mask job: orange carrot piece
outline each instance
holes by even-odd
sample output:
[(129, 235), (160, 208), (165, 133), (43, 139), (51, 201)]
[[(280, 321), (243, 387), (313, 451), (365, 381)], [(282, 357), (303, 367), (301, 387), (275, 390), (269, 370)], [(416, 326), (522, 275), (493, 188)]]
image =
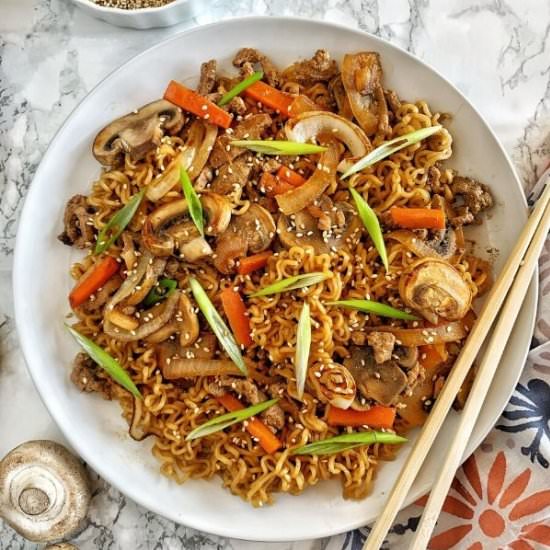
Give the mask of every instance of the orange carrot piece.
[(164, 99), (201, 118), (208, 122), (219, 126), (225, 129), (230, 127), (232, 120), (232, 116), (228, 113), (203, 96), (177, 82), (172, 80), (169, 84), (164, 94)]
[(301, 94), (294, 97), (291, 104), (288, 109), (289, 115), (291, 117), (295, 117), (302, 113), (314, 111), (326, 111), (327, 109), (319, 105), (305, 95)]
[(269, 258), (274, 252), (268, 250), (257, 254), (240, 259), (237, 271), (240, 275), (245, 275), (262, 268), (266, 265)]
[(430, 372), (446, 360), (448, 356), (445, 343), (438, 344), (424, 345), (419, 347), (420, 364), (429, 372)]
[(287, 182), (280, 180), (279, 178), (268, 172), (263, 172), (260, 181), (260, 186), (265, 192), (268, 196), (273, 197), (279, 194), (283, 194), (290, 190), (294, 189), (294, 186), (293, 186)]
[(117, 273), (120, 268), (120, 264), (111, 256), (107, 256), (95, 265), (89, 273), (79, 280), (69, 295), (69, 300), (70, 304), (73, 309), (84, 303), (91, 295), (105, 284), (111, 277)]
[(395, 420), (396, 413), (395, 408), (380, 405), (376, 405), (365, 411), (359, 411), (351, 409), (342, 409), (329, 405), (327, 420), (328, 424), (332, 426), (360, 426), (367, 425), (373, 428), (391, 428)]
[[(264, 450), (270, 455), (282, 447), (282, 443), (276, 435), (258, 418), (251, 417), (245, 421), (245, 428), (253, 437), (257, 438), (259, 443)], [(244, 407), (237, 398), (230, 394), (224, 394), (216, 398), (225, 408), (232, 412), (238, 410), (243, 409)]]
[(248, 346), (254, 344), (250, 332), (250, 324), (245, 304), (239, 293), (232, 288), (228, 287), (223, 290), (220, 294), (222, 305), (238, 344)]
[(248, 97), (268, 107), (280, 112), (284, 116), (289, 117), (290, 113), (289, 108), (293, 101), (293, 97), (261, 81), (259, 81), (254, 83), (244, 90), (244, 94)]
[(277, 173), (277, 177), (281, 180), (290, 184), (295, 187), (299, 187), (307, 181), (302, 175), (295, 171), (285, 166), (281, 166)]
[(412, 229), (445, 229), (445, 215), (442, 209), (415, 208), (397, 207), (393, 207), (390, 211), (393, 222), (402, 227)]

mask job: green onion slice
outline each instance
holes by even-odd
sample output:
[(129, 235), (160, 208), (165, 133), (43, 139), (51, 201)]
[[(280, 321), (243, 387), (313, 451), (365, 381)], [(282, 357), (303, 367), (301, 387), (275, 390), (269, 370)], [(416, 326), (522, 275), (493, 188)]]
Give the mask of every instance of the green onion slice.
[(194, 297), (200, 309), (214, 333), (225, 350), (228, 355), (245, 376), (248, 376), (247, 368), (241, 353), (241, 350), (234, 337), (210, 300), (208, 296), (198, 281), (194, 278), (189, 278), (189, 284)]
[(184, 167), (180, 167), (180, 180), (185, 198), (188, 204), (189, 212), (190, 216), (201, 235), (204, 237), (204, 226), (203, 209), (198, 195), (193, 187), (188, 174)]
[(419, 320), (419, 318), (413, 315), (382, 303), (370, 300), (360, 299), (350, 299), (348, 300), (344, 300), (328, 302), (325, 304), (345, 307), (358, 310), (369, 313), (373, 313), (379, 316), (405, 320)]
[(163, 299), (169, 296), (177, 287), (177, 281), (173, 279), (163, 278), (158, 282), (158, 286), (151, 288), (151, 289), (143, 301), (143, 305), (147, 307), (151, 306), (157, 303)]
[(389, 444), (401, 444), (407, 441), (407, 439), (390, 432), (369, 431), (367, 432), (353, 432), (318, 441), (312, 443), (293, 450), (291, 454), (298, 455), (308, 454), (311, 455), (323, 455), (332, 454), (357, 447), (376, 443)]
[(247, 88), (254, 83), (262, 79), (265, 74), (261, 71), (257, 71), (237, 84), (226, 93), (222, 97), (218, 103), (218, 106), (223, 106), (227, 104), (235, 97), (241, 93)]
[(271, 140), (233, 140), (230, 145), (249, 149), (258, 153), (269, 155), (304, 155), (324, 152), (328, 148), (321, 146), (312, 144), (289, 141)]
[(297, 331), (297, 335), (295, 359), (295, 369), (297, 390), (298, 398), (302, 398), (304, 391), (309, 356), (311, 343), (311, 321), (309, 304), (305, 303), (304, 304), (300, 314)]
[(320, 272), (314, 272), (293, 276), (276, 282), (261, 289), (249, 295), (251, 297), (259, 297), (307, 287), (318, 283), (332, 277), (332, 274)]
[(136, 398), (143, 399), (142, 395), (125, 369), (108, 353), (90, 339), (84, 336), (65, 323), (66, 328), (89, 356), (93, 360), (108, 373), (111, 378), (135, 396)]
[(140, 205), (147, 188), (143, 188), (135, 195), (117, 212), (114, 215), (102, 229), (98, 236), (95, 248), (95, 254), (100, 254), (109, 248), (118, 238), (132, 219)]
[(242, 409), (224, 414), (216, 417), (206, 422), (193, 430), (187, 435), (186, 440), (192, 440), (204, 437), (222, 430), (232, 425), (243, 421), (258, 414), (274, 405), (279, 399), (272, 399), (267, 401)]
[(382, 261), (387, 273), (389, 267), (388, 262), (387, 253), (379, 221), (376, 214), (359, 193), (355, 189), (351, 188), (349, 190), (353, 198), (360, 218), (364, 226), (368, 232)]
[(344, 179), (357, 172), (389, 156), (405, 147), (415, 144), (441, 130), (441, 125), (434, 126), (420, 129), (398, 137), (384, 143), (370, 152), (345, 171), (341, 178)]

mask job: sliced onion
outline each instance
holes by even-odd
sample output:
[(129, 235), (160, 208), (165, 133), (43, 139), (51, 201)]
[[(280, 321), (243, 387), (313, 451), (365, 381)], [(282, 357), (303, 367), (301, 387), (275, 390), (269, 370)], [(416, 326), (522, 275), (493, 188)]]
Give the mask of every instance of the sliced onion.
[(334, 363), (324, 366), (323, 371), (319, 368), (310, 369), (308, 378), (310, 382), (315, 388), (322, 399), (337, 408), (346, 409), (350, 407), (355, 399), (357, 391), (356, 383), (351, 373), (345, 366)]
[(211, 359), (190, 358), (172, 357), (169, 364), (162, 364), (162, 373), (164, 378), (168, 380), (183, 378), (192, 378), (210, 376), (220, 376), (227, 375), (242, 376), (243, 374), (235, 364), (231, 360)]
[(364, 329), (370, 332), (374, 331), (381, 332), (391, 332), (396, 338), (396, 344), (408, 347), (427, 345), (449, 342), (459, 341), (466, 337), (467, 333), (464, 323), (460, 321), (451, 322), (432, 327), (416, 328), (401, 328), (384, 325), (375, 327), (371, 327)]
[(302, 143), (308, 142), (318, 137), (322, 134), (329, 134), (344, 143), (354, 157), (361, 157), (366, 155), (372, 148), (370, 141), (361, 128), (352, 122), (336, 114), (322, 111), (313, 111), (303, 113), (288, 121), (285, 126), (285, 132), (288, 139)]

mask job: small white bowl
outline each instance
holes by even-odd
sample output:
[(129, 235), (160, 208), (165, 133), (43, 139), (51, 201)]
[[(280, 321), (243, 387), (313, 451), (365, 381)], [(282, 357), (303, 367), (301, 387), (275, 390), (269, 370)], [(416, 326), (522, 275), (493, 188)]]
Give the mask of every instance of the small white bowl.
[(136, 9), (126, 9), (107, 7), (101, 6), (90, 0), (71, 0), (90, 15), (106, 22), (117, 26), (134, 28), (139, 29), (147, 29), (157, 27), (164, 27), (173, 25), (191, 18), (204, 11), (207, 4), (206, 0), (175, 0), (170, 3), (160, 7), (156, 7)]

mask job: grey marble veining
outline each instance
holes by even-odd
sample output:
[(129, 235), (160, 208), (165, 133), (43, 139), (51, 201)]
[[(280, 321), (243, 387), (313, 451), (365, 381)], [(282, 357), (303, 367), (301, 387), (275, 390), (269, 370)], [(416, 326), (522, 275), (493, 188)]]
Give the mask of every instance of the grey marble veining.
[[(459, 87), (482, 113), (505, 145), (526, 185), (533, 183), (550, 157), (550, 2), (546, 0), (378, 0), (293, 0), (214, 0), (206, 14), (171, 28), (142, 31), (116, 28), (91, 18), (65, 0), (1, 0), (0, 5), (0, 456), (22, 441), (34, 438), (51, 438), (64, 441), (35, 392), (24, 365), (15, 330), (11, 292), (11, 270), (18, 217), (28, 186), (50, 140), (74, 107), (104, 76), (136, 53), (169, 36), (193, 25), (241, 15), (293, 15), (330, 21), (367, 30), (421, 57)], [(94, 475), (94, 494), (89, 526), (74, 540), (82, 549), (148, 548), (207, 550), (219, 549), (340, 550), (345, 537), (297, 543), (263, 544), (223, 539), (180, 526), (147, 511), (127, 499)], [(0, 550), (30, 549), (38, 547), (17, 536), (11, 529), (0, 523)]]

